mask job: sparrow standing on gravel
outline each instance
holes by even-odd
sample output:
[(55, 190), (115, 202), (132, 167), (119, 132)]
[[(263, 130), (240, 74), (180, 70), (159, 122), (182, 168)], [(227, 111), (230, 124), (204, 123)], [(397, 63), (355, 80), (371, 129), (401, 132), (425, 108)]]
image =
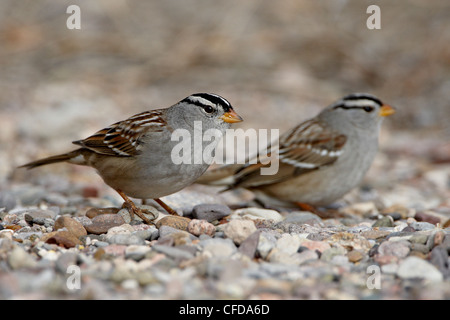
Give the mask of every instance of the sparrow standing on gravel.
[[(241, 117), (234, 111), (232, 105), (226, 100), (218, 95), (203, 93), (197, 93), (187, 97), (169, 108), (142, 112), (122, 121), (113, 124), (99, 131), (86, 139), (72, 142), (81, 147), (73, 151), (31, 162), (20, 167), (32, 168), (53, 163), (64, 162), (88, 166), (95, 168), (106, 184), (118, 192), (124, 200), (124, 207), (128, 208), (131, 214), (136, 214), (146, 222), (150, 222), (135, 205), (129, 197), (144, 199), (153, 199), (171, 214), (177, 214), (159, 198), (179, 191), (197, 180), (209, 167), (209, 163), (189, 164), (174, 164), (171, 158), (171, 151), (177, 143), (170, 138), (175, 129), (183, 129), (194, 135), (194, 121), (201, 121), (203, 130), (217, 129), (224, 134), (231, 124), (242, 121)], [(196, 150), (204, 147), (200, 145), (191, 148), (191, 157), (203, 150)]]
[(373, 161), (378, 149), (378, 140), (381, 124), (384, 117), (391, 115), (395, 112), (393, 108), (383, 103), (373, 95), (361, 93), (355, 93), (346, 96), (326, 108), (315, 117), (300, 124), (283, 134), (280, 138), (278, 147), (268, 147), (264, 154), (272, 156), (274, 152), (280, 165), (277, 173), (273, 175), (261, 175), (260, 167), (270, 167), (270, 163), (265, 165), (258, 161), (248, 161), (243, 165), (226, 165), (206, 172), (197, 182), (205, 184), (226, 186), (230, 189), (242, 187), (254, 191), (258, 199), (264, 202), (277, 205), (284, 205), (288, 202), (313, 206), (326, 206), (337, 200), (354, 188), (361, 182)]

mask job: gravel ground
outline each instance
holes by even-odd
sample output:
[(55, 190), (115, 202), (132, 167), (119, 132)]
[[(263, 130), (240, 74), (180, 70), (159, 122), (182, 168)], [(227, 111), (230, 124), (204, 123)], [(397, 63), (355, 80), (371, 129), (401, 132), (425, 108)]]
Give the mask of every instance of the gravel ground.
[[(81, 30), (66, 29), (66, 9), (73, 2), (37, 0), (30, 2), (6, 0), (0, 3), (0, 262), (0, 299), (425, 299), (450, 299), (450, 147), (449, 143), (450, 95), (450, 37), (448, 0), (410, 1), (406, 4), (380, 0), (382, 29), (366, 29), (367, 4), (360, 1), (311, 1), (227, 0), (206, 4), (201, 0), (134, 1), (81, 2)], [(61, 164), (28, 171), (16, 167), (35, 159), (70, 150), (70, 141), (81, 139), (112, 123), (147, 109), (166, 107), (194, 92), (214, 92), (228, 98), (245, 121), (239, 124), (240, 128), (278, 128), (281, 132), (314, 115), (326, 105), (351, 92), (370, 92), (397, 108), (397, 113), (384, 122), (380, 139), (380, 151), (361, 186), (326, 210), (326, 217), (284, 208), (263, 209), (255, 206), (251, 192), (242, 191), (219, 193), (215, 189), (194, 185), (164, 199), (184, 217), (168, 217), (155, 203), (155, 226), (132, 220), (119, 198), (91, 169)]]
[[(450, 165), (428, 166), (423, 162), (405, 166), (403, 158), (387, 152), (379, 156), (370, 173), (365, 187), (353, 191), (331, 209), (325, 210), (332, 217), (322, 218), (309, 212), (265, 209), (251, 206), (251, 196), (248, 192), (218, 194), (210, 188), (194, 185), (177, 194), (166, 197), (166, 201), (185, 216), (181, 217), (169, 216), (156, 206), (147, 208), (159, 216), (154, 225), (147, 225), (131, 218), (126, 210), (120, 210), (121, 201), (110, 195), (99, 197), (100, 190), (90, 184), (76, 184), (49, 176), (33, 184), (18, 184), (0, 192), (0, 298), (45, 299), (278, 299), (450, 299), (450, 208), (448, 182)], [(380, 171), (392, 170), (380, 180)], [(237, 208), (246, 202), (250, 207)]]

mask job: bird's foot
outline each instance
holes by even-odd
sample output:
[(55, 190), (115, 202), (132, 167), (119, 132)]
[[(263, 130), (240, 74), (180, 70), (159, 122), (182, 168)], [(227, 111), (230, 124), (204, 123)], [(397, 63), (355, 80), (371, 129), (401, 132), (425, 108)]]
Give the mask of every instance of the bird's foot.
[[(133, 202), (129, 201), (125, 201), (122, 207), (128, 210), (130, 214), (131, 218), (131, 220), (133, 220), (135, 214), (147, 224), (152, 224), (152, 221), (156, 219), (157, 217), (151, 212), (147, 210), (138, 208)], [(150, 214), (154, 216), (151, 219), (147, 218), (145, 214), (144, 213)]]

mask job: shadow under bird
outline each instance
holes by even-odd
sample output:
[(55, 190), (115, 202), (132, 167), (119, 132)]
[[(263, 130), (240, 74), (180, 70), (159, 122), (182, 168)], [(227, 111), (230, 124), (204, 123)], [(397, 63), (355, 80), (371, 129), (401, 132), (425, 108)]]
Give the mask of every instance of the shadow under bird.
[(395, 113), (395, 109), (383, 103), (375, 96), (363, 93), (355, 93), (346, 96), (327, 107), (315, 117), (303, 122), (281, 135), (277, 146), (270, 145), (260, 154), (269, 156), (279, 162), (279, 169), (274, 175), (262, 175), (260, 168), (271, 166), (271, 162), (262, 161), (259, 155), (247, 159), (245, 164), (241, 165), (234, 164), (226, 165), (207, 171), (196, 183), (225, 186), (229, 189), (240, 188), (245, 188), (254, 192), (257, 199), (266, 204), (278, 206), (284, 206), (288, 204), (301, 204), (302, 208), (314, 210), (313, 206), (326, 206), (341, 198), (360, 183), (373, 162), (378, 149), (378, 140), (382, 119)]
[[(148, 111), (137, 114), (127, 119), (113, 124), (99, 131), (83, 140), (74, 141), (80, 148), (70, 152), (53, 156), (21, 165), (29, 169), (44, 165), (61, 162), (87, 166), (95, 168), (106, 184), (115, 190), (125, 200), (124, 205), (130, 212), (132, 216), (136, 214), (146, 222), (150, 222), (129, 197), (141, 199), (153, 199), (172, 215), (177, 213), (158, 198), (177, 192), (194, 182), (209, 168), (209, 163), (190, 164), (184, 163), (176, 164), (171, 161), (171, 153), (173, 148), (178, 142), (171, 139), (172, 133), (177, 129), (184, 129), (194, 135), (194, 122), (201, 121), (203, 130), (218, 129), (223, 135), (232, 123), (241, 122), (242, 118), (234, 111), (232, 105), (225, 99), (219, 95), (204, 93), (197, 93), (187, 97), (169, 108)], [(203, 150), (195, 150), (204, 147), (194, 145), (191, 149), (191, 157)], [(219, 140), (211, 142), (217, 144)]]

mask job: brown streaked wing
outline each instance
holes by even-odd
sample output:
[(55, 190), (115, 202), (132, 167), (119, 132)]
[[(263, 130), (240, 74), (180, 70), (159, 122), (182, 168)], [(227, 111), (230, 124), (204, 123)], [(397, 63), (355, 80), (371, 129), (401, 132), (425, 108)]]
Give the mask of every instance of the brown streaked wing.
[(309, 120), (296, 127), (292, 131), (281, 137), (280, 144), (279, 155), (280, 161), (301, 169), (316, 169), (322, 166), (331, 164), (338, 159), (347, 140), (346, 136), (326, 128), (322, 123), (315, 121)]
[(315, 121), (309, 120), (292, 129), (280, 137), (280, 146), (277, 148), (271, 148), (271, 152), (276, 152), (280, 161), (278, 172), (271, 176), (261, 176), (260, 171), (261, 167), (268, 167), (272, 164), (263, 165), (259, 162), (255, 164), (247, 164), (242, 167), (235, 173), (236, 183), (231, 187), (253, 187), (277, 183), (293, 178), (332, 163), (338, 159), (347, 140), (346, 136), (330, 130), (325, 129), (323, 125)]
[(166, 123), (160, 110), (154, 110), (137, 114), (125, 120), (115, 123), (110, 126), (99, 131), (93, 135), (83, 140), (75, 141), (73, 143), (84, 147), (100, 154), (116, 156), (133, 156), (139, 153), (140, 138), (150, 130), (157, 131), (162, 131)]

